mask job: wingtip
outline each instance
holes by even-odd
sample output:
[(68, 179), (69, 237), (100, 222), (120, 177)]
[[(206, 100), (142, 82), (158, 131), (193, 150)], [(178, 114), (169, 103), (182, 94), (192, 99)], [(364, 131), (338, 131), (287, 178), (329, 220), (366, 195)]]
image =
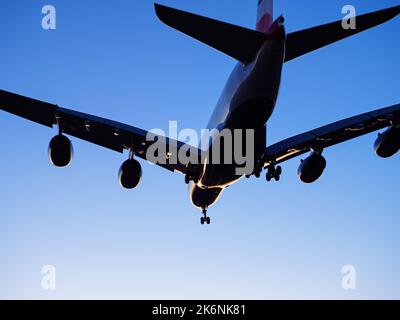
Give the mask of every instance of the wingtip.
[(386, 21), (392, 20), (393, 19), (397, 17), (400, 13), (400, 5), (392, 7), (383, 10), (381, 11), (386, 13)]
[(154, 5), (155, 11), (158, 17), (161, 18), (161, 16), (164, 10), (167, 9), (168, 9), (168, 7), (164, 5), (158, 3), (154, 3)]
[(381, 11), (388, 12), (393, 18), (400, 14), (400, 5), (392, 7), (385, 9), (384, 9)]
[(167, 22), (168, 20), (168, 11), (173, 9), (169, 7), (158, 3), (154, 3), (155, 11), (158, 18), (161, 22), (168, 24)]
[(157, 16), (159, 17), (159, 15), (162, 5), (158, 4), (159, 3), (154, 3), (154, 8)]

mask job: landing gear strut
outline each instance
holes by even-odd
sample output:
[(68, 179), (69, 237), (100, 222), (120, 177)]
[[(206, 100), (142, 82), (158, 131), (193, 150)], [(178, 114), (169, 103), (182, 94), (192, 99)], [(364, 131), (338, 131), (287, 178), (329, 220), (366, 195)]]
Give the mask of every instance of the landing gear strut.
[(201, 224), (204, 225), (205, 223), (209, 225), (210, 225), (211, 222), (210, 217), (207, 216), (207, 209), (205, 208), (203, 208), (202, 215), (203, 213), (203, 217), (201, 217)]
[(266, 175), (266, 179), (269, 183), (272, 179), (275, 179), (275, 181), (279, 181), (280, 179), (281, 173), (282, 175), (282, 170), (281, 166), (277, 166), (277, 168), (273, 162), (268, 168), (268, 171)]
[[(262, 171), (262, 167), (258, 168), (256, 168), (254, 172), (254, 175), (257, 179), (260, 178)], [(245, 177), (249, 177), (251, 176), (247, 176)]]

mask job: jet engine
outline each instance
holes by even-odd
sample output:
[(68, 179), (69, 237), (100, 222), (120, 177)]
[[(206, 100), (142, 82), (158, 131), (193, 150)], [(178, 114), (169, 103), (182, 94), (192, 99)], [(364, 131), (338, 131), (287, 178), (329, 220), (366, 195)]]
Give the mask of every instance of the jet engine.
[(376, 154), (380, 157), (385, 158), (391, 157), (397, 153), (400, 149), (400, 128), (393, 126), (381, 134), (379, 134), (374, 146)]
[(49, 158), (52, 164), (57, 167), (64, 167), (68, 166), (71, 162), (73, 157), (73, 147), (71, 142), (66, 136), (62, 135), (57, 135), (50, 141), (48, 150), (49, 154)]
[(139, 184), (141, 180), (142, 174), (142, 168), (139, 162), (134, 159), (129, 159), (123, 163), (119, 171), (119, 181), (121, 186), (126, 189), (132, 189), (136, 188)]
[(302, 160), (298, 170), (298, 175), (301, 181), (305, 183), (313, 183), (319, 179), (322, 175), (326, 167), (326, 159), (322, 156), (321, 152), (317, 152), (313, 151), (309, 157), (304, 160)]

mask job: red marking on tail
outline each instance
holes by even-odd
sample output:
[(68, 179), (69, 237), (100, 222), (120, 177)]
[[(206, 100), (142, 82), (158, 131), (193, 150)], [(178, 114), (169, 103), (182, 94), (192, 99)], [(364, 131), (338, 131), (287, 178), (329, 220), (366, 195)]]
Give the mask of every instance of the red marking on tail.
[(270, 30), (269, 29), (273, 22), (273, 0), (258, 0), (258, 4), (257, 21), (256, 30), (260, 32), (266, 33)]
[(272, 16), (270, 14), (266, 13), (258, 22), (256, 28), (256, 30), (260, 32), (267, 33), (270, 27), (273, 22), (272, 20), (273, 20)]

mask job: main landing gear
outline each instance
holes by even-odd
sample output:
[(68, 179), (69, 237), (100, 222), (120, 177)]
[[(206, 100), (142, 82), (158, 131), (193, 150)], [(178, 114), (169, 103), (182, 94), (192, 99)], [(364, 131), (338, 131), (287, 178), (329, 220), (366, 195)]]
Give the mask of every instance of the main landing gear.
[(266, 179), (269, 183), (272, 179), (275, 179), (275, 181), (279, 181), (280, 179), (281, 173), (282, 175), (282, 170), (281, 166), (279, 166), (275, 167), (275, 164), (271, 164), (268, 168), (268, 171), (266, 175)]
[[(277, 166), (276, 167), (275, 162), (271, 162), (268, 168), (268, 170), (266, 174), (266, 180), (269, 182), (273, 179), (277, 181), (280, 181), (280, 177), (282, 173), (282, 168), (281, 166)], [(260, 178), (262, 171), (263, 168), (261, 166), (260, 168), (256, 168), (256, 169), (253, 174), (256, 178)], [(246, 178), (250, 178), (252, 176), (250, 175), (246, 175)]]
[(203, 208), (202, 215), (203, 213), (203, 217), (201, 217), (201, 224), (203, 225), (205, 224), (210, 225), (211, 221), (210, 217), (207, 216), (207, 209), (205, 208)]
[(196, 184), (199, 182), (199, 175), (197, 171), (197, 170), (189, 168), (188, 168), (187, 172), (185, 176), (185, 183), (188, 184), (192, 181)]

